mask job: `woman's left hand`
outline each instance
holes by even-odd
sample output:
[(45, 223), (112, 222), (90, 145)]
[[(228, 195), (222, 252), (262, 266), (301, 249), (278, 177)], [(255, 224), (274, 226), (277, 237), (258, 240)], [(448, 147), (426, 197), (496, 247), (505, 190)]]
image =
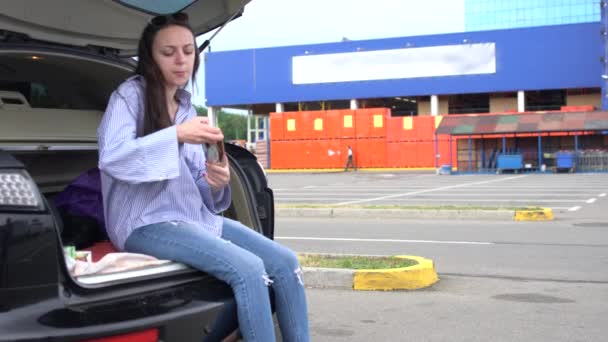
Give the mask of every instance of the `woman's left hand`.
[(228, 184), (230, 180), (230, 174), (229, 163), (225, 154), (221, 163), (213, 163), (207, 162), (206, 164), (207, 172), (204, 176), (211, 188), (214, 193), (219, 191), (224, 188), (224, 186)]

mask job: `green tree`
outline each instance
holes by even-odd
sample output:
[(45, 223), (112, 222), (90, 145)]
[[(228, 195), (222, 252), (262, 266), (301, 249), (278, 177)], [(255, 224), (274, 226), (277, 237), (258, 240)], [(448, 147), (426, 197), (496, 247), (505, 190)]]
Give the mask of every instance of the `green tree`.
[[(221, 110), (218, 114), (218, 125), (222, 131), (225, 137), (225, 140), (229, 140), (246, 139), (247, 131), (246, 133), (247, 125), (247, 117), (243, 115), (228, 113)], [(205, 107), (195, 105), (195, 108), (199, 116), (207, 116), (207, 108)]]

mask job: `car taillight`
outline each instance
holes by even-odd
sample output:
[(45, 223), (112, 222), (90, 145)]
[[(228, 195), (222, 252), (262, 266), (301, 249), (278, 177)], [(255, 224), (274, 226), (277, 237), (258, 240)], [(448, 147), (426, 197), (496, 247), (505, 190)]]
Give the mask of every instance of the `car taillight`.
[(150, 329), (143, 331), (106, 337), (86, 340), (80, 342), (158, 342), (159, 334), (158, 329)]
[(0, 170), (0, 207), (8, 207), (12, 209), (42, 209), (42, 201), (38, 190), (35, 184), (27, 172), (20, 170)]

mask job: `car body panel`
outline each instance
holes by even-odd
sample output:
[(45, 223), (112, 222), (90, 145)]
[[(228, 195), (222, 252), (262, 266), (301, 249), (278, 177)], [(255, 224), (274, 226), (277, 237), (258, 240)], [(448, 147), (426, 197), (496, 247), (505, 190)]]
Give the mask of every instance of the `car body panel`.
[[(135, 56), (139, 38), (144, 27), (155, 14), (144, 11), (117, 1), (109, 0), (60, 0), (48, 1), (26, 0), (1, 0), (0, 27), (5, 30), (24, 34), (33, 39), (75, 46), (96, 46), (114, 49), (124, 56)], [(188, 14), (190, 23), (196, 36), (207, 32), (223, 24), (237, 13), (241, 13), (248, 0), (197, 0), (182, 10)]]

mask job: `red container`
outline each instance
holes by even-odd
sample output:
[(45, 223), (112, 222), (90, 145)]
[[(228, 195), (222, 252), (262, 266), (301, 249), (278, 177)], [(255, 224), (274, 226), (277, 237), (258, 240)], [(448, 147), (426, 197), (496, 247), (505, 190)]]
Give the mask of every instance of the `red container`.
[(301, 124), (301, 120), (298, 120), (299, 114), (298, 112), (284, 112), (283, 115), (283, 125), (284, 129), (283, 132), (284, 140), (300, 140), (301, 132), (302, 131)]
[(327, 128), (326, 111), (314, 111), (313, 112), (309, 112), (310, 116), (308, 124), (309, 124), (307, 131), (312, 139), (323, 139), (327, 137)]
[[(451, 143), (452, 147), (452, 151), (450, 151), (450, 135), (439, 135), (438, 138), (439, 149), (438, 150), (439, 156), (438, 163), (438, 167), (441, 167), (441, 165), (450, 164), (455, 168), (457, 164), (457, 140), (453, 138)], [(451, 154), (451, 162), (450, 159), (450, 152)]]
[(361, 138), (386, 137), (387, 131), (387, 119), (390, 115), (390, 110), (387, 108), (368, 108), (356, 110), (356, 134), (357, 138)]
[(435, 117), (431, 116), (423, 116), (415, 118), (415, 140), (422, 141), (430, 141), (434, 140), (435, 124)]
[(270, 144), (271, 148), (270, 155), (270, 159), (271, 163), (270, 164), (272, 169), (282, 169), (290, 167), (288, 157), (287, 159), (288, 153), (287, 154), (288, 146), (289, 142), (283, 141), (271, 140)]
[(355, 131), (356, 124), (355, 115), (356, 111), (346, 110), (330, 110), (325, 112), (325, 116), (324, 129), (326, 122), (325, 138), (332, 139), (355, 138)]
[(342, 118), (340, 110), (329, 110), (325, 112), (326, 119), (324, 123), (326, 138), (330, 139), (334, 139), (341, 138), (342, 124)]
[(308, 156), (307, 154), (309, 164), (308, 168), (327, 168), (328, 161), (327, 154), (326, 149), (327, 151), (327, 140), (307, 140), (308, 148)]
[(326, 144), (327, 149), (326, 154), (327, 152), (327, 168), (339, 168), (344, 166), (346, 162), (344, 157), (348, 151), (342, 149), (341, 144), (341, 140), (335, 139), (327, 140), (327, 146)]
[(403, 145), (406, 143), (400, 142), (387, 142), (386, 147), (386, 167), (402, 167), (406, 166), (404, 160), (404, 152)]
[(419, 128), (419, 117), (403, 116), (405, 117), (391, 117), (387, 118), (387, 141), (395, 142), (402, 141), (413, 141), (417, 140), (417, 131)]
[(435, 163), (435, 159), (434, 155), (435, 147), (433, 141), (427, 141), (423, 142), (416, 142), (416, 150), (417, 154), (416, 159), (416, 167), (427, 168), (434, 167)]
[(352, 110), (340, 110), (340, 131), (338, 137), (344, 139), (348, 139), (356, 137), (356, 129), (357, 125), (356, 116), (356, 111)]
[(279, 140), (284, 140), (284, 131), (285, 127), (284, 126), (283, 117), (282, 113), (270, 113), (270, 129), (271, 139), (274, 140), (281, 141)]
[(357, 139), (357, 151), (354, 151), (358, 161), (357, 163), (357, 167), (385, 167), (386, 163), (386, 143), (385, 139), (381, 138), (371, 138), (367, 139)]

